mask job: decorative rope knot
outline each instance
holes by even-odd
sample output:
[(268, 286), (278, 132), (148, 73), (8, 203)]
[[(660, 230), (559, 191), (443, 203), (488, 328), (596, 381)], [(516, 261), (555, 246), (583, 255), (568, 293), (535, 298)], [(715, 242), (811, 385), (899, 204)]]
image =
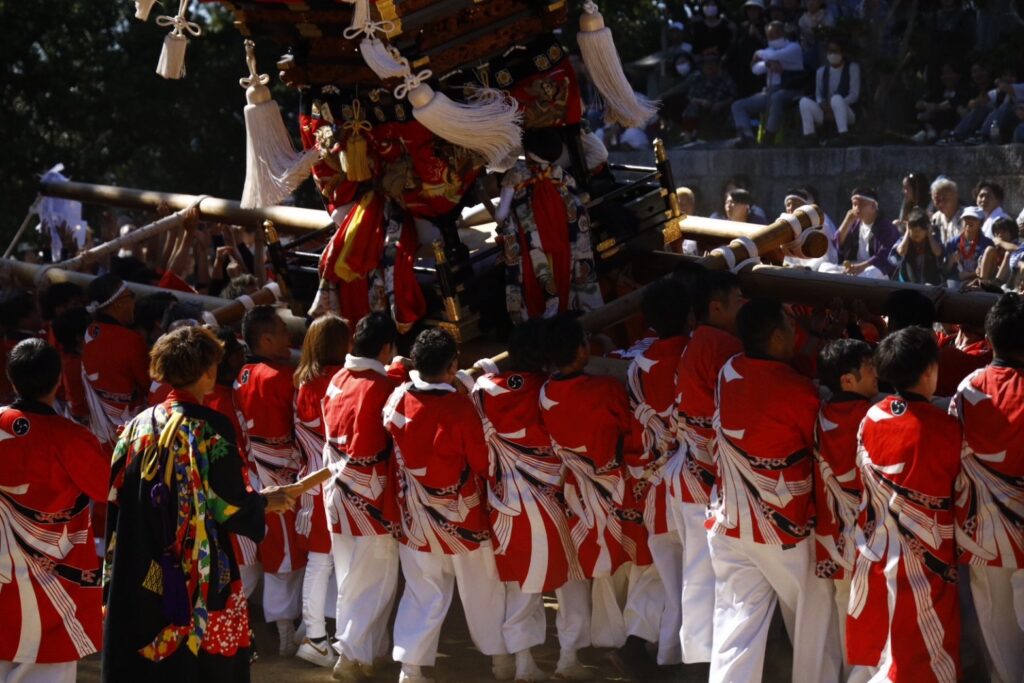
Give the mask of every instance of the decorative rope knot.
[(397, 99), (404, 99), (409, 93), (422, 85), (433, 76), (432, 70), (427, 69), (416, 73), (409, 73), (403, 77), (403, 83), (395, 88), (394, 95)]
[(364, 35), (368, 38), (373, 39), (378, 32), (386, 35), (392, 32), (395, 27), (393, 22), (388, 20), (376, 21), (368, 20), (360, 26), (351, 26), (343, 30), (343, 38), (350, 40), (357, 39), (360, 35)]
[(195, 37), (199, 37), (202, 33), (202, 29), (198, 24), (189, 21), (183, 12), (175, 16), (164, 15), (157, 17), (156, 22), (157, 26), (173, 26), (172, 35), (183, 36), (186, 31)]
[(352, 119), (343, 123), (342, 128), (350, 132), (352, 136), (356, 136), (362, 133), (368, 132), (372, 130), (372, 126), (367, 120), (362, 117), (361, 101), (357, 99), (352, 102)]
[(254, 49), (256, 44), (251, 40), (246, 39), (244, 43), (246, 54), (246, 62), (249, 69), (249, 76), (239, 79), (239, 83), (242, 88), (248, 88), (252, 86), (259, 85), (265, 86), (269, 84), (271, 78), (266, 74), (258, 74)]

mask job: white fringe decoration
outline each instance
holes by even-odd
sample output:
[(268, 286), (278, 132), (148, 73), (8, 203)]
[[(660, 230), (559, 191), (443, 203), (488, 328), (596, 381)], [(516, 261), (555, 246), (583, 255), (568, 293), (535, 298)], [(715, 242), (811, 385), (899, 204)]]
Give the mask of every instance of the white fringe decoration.
[(142, 21), (146, 21), (150, 13), (152, 6), (155, 4), (156, 0), (135, 0), (135, 6), (136, 8), (135, 17)]
[(353, 5), (353, 17), (349, 28), (345, 29), (343, 36), (347, 39), (354, 39), (363, 32), (366, 25), (371, 22), (370, 15), (369, 0), (343, 0), (345, 3)]
[(605, 26), (603, 18), (594, 2), (587, 0), (584, 4), (584, 13), (580, 19), (580, 30), (577, 36), (578, 45), (589, 74), (606, 104), (605, 120), (611, 123), (619, 123), (624, 126), (642, 128), (657, 112), (657, 104), (634, 92), (623, 71), (610, 29)]
[(267, 85), (269, 78), (266, 74), (257, 74), (253, 41), (245, 40), (247, 62), (250, 70), (250, 76), (240, 79), (239, 83), (246, 91), (247, 104), (244, 110), (247, 149), (246, 176), (240, 204), (244, 208), (258, 208), (278, 204), (290, 195), (309, 174), (313, 165), (319, 157), (316, 148), (296, 153), (284, 124), (279, 108), (273, 100)]
[(185, 54), (188, 42), (187, 33), (198, 38), (202, 33), (201, 29), (198, 24), (187, 21), (187, 9), (190, 0), (180, 0), (179, 9), (177, 16), (162, 15), (156, 19), (156, 25), (161, 26), (169, 26), (173, 29), (165, 38), (156, 70), (156, 73), (166, 79), (179, 79), (185, 77)]
[(360, 51), (365, 62), (376, 75), (383, 80), (394, 78), (403, 78), (410, 73), (410, 67), (407, 59), (401, 56), (398, 50), (392, 46), (385, 45), (379, 38), (367, 36), (360, 42)]
[(405, 82), (394, 91), (395, 98), (401, 99), (407, 96), (414, 108), (413, 114), (416, 119), (436, 135), (452, 143), (474, 151), (482, 155), (488, 165), (499, 165), (520, 146), (522, 117), (515, 99), (493, 89), (480, 89), (468, 104), (456, 103), (443, 94), (436, 92), (424, 82), (433, 75), (428, 69), (418, 73), (405, 76)]

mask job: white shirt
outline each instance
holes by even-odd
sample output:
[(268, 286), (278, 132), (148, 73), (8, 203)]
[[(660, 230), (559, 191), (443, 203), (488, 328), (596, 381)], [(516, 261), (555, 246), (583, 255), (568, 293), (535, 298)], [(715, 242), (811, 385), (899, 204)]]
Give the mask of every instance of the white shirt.
[(869, 224), (862, 222), (859, 229), (858, 252), (858, 261), (861, 262), (868, 260), (871, 256), (870, 251), (870, 241), (872, 233), (873, 224)]
[(962, 214), (963, 208), (958, 207), (952, 218), (948, 219), (941, 211), (937, 211), (933, 214), (931, 222), (934, 230), (938, 232), (937, 236), (941, 244), (945, 245), (960, 235), (963, 230)]
[(803, 71), (803, 54), (799, 44), (788, 40), (783, 46), (777, 49), (768, 47), (754, 52), (759, 61), (752, 66), (752, 72), (756, 75), (767, 75), (767, 87), (778, 86), (781, 82), (782, 74), (768, 71), (766, 62), (778, 62), (784, 71)]

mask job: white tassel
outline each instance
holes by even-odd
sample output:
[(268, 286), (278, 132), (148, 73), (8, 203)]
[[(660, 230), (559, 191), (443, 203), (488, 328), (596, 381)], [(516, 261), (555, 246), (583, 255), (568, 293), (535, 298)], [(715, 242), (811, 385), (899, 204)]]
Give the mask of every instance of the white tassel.
[(246, 98), (248, 103), (244, 109), (247, 145), (246, 176), (241, 201), (242, 208), (257, 208), (278, 204), (290, 195), (309, 174), (313, 165), (320, 156), (315, 148), (301, 152), (296, 152), (286, 129), (279, 109), (266, 85), (269, 81), (269, 76), (257, 74), (252, 40), (245, 42), (251, 77), (240, 79), (240, 84), (246, 88)]
[(156, 25), (161, 26), (169, 26), (173, 29), (165, 38), (156, 70), (156, 73), (166, 79), (179, 79), (185, 77), (185, 54), (188, 42), (187, 33), (199, 38), (202, 32), (200, 26), (187, 20), (187, 8), (190, 0), (181, 0), (179, 6), (179, 13), (175, 16), (162, 15), (156, 19)]
[(381, 40), (375, 37), (366, 37), (360, 43), (360, 51), (365, 62), (376, 75), (383, 80), (394, 78), (402, 78), (410, 73), (409, 61), (401, 56), (397, 49), (389, 45), (385, 45)]
[(136, 8), (135, 17), (143, 22), (147, 20), (153, 5), (155, 4), (156, 0), (135, 0), (135, 6)]
[(656, 114), (657, 104), (634, 92), (623, 71), (610, 29), (605, 26), (603, 18), (592, 1), (588, 0), (584, 4), (585, 13), (580, 17), (580, 30), (577, 36), (577, 41), (589, 75), (606, 103), (605, 120), (611, 123), (619, 123), (624, 126), (641, 128)]
[(370, 15), (369, 0), (343, 0), (345, 3), (353, 5), (353, 15), (350, 27), (343, 32), (344, 37), (348, 39), (353, 39), (363, 32), (366, 25), (371, 22)]
[(405, 82), (395, 90), (395, 95), (399, 100), (407, 95), (414, 108), (413, 116), (434, 134), (454, 144), (474, 151), (482, 155), (488, 165), (500, 165), (521, 143), (521, 117), (516, 100), (494, 90), (487, 89), (480, 91), (469, 104), (456, 103), (443, 94), (434, 92), (430, 86), (423, 82), (433, 74), (428, 70), (406, 77)]

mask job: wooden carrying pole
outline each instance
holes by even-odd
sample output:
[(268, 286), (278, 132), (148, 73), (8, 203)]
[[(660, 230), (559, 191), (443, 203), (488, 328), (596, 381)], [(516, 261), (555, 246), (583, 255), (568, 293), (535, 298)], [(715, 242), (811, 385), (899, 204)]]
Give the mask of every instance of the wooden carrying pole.
[(40, 186), (40, 193), (45, 196), (58, 197), (85, 202), (130, 208), (155, 210), (161, 203), (165, 203), (173, 210), (182, 210), (194, 204), (198, 207), (201, 219), (216, 222), (250, 226), (260, 228), (265, 220), (271, 220), (281, 232), (302, 233), (318, 230), (335, 225), (326, 211), (282, 206), (275, 206), (258, 209), (243, 209), (237, 201), (213, 197), (152, 191), (67, 181), (69, 182), (43, 182)]
[[(248, 309), (256, 305), (275, 303), (280, 297), (280, 289), (273, 283), (262, 288), (253, 294), (233, 300), (167, 289), (125, 281), (126, 286), (137, 295), (146, 295), (158, 293), (172, 293), (179, 301), (195, 304), (212, 313), (218, 324), (229, 325), (240, 321)], [(0, 259), (0, 273), (7, 272), (26, 287), (40, 287), (61, 282), (70, 282), (85, 288), (97, 276), (40, 264), (33, 264), (10, 259)], [(287, 309), (279, 309), (279, 315), (285, 322), (293, 339), (303, 339), (306, 329), (305, 320), (292, 315)]]
[(89, 263), (93, 263), (109, 254), (115, 254), (121, 249), (152, 238), (181, 226), (185, 219), (185, 210), (182, 210), (136, 229), (127, 234), (99, 245), (83, 252), (68, 260), (58, 263), (57, 267), (67, 270), (78, 270)]

